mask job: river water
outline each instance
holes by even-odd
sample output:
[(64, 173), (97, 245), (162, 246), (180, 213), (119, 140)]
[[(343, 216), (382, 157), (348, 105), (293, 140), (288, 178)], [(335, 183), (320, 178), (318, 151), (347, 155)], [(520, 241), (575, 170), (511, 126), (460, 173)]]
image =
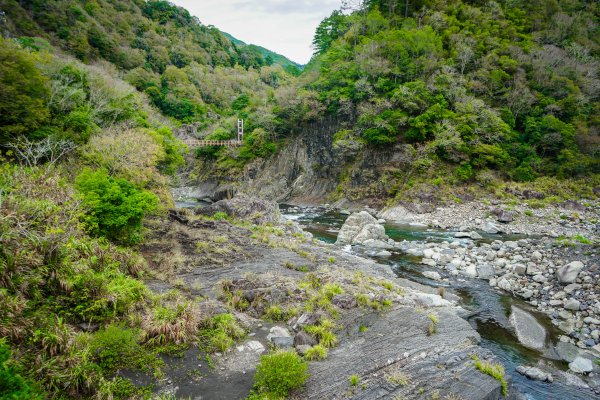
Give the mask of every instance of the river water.
[[(600, 399), (591, 390), (568, 385), (558, 380), (558, 375), (569, 369), (567, 363), (559, 360), (553, 350), (553, 342), (558, 337), (558, 333), (547, 316), (536, 311), (522, 301), (506, 294), (500, 293), (490, 287), (486, 281), (451, 276), (438, 269), (434, 269), (449, 281), (445, 282), (434, 281), (423, 276), (421, 272), (433, 269), (419, 264), (419, 259), (411, 256), (395, 254), (391, 257), (377, 257), (371, 252), (352, 249), (359, 255), (372, 258), (381, 263), (390, 265), (397, 276), (434, 287), (446, 286), (461, 298), (461, 306), (473, 313), (468, 320), (481, 336), (481, 346), (490, 350), (502, 361), (513, 383), (513, 388), (529, 400), (579, 400)], [(347, 216), (334, 211), (316, 207), (312, 208), (281, 205), (281, 211), (286, 218), (297, 221), (305, 230), (312, 233), (315, 238), (330, 243), (335, 242), (339, 230)], [(529, 311), (549, 331), (548, 348), (542, 352), (529, 349), (521, 345), (508, 326), (508, 318), (512, 304)], [(455, 232), (428, 229), (424, 227), (387, 224), (385, 229), (389, 237), (397, 241), (424, 241), (428, 242), (453, 241)], [(516, 372), (515, 368), (521, 364), (531, 366), (537, 366), (552, 373), (555, 379), (554, 383), (549, 383), (530, 380)], [(523, 237), (511, 235), (486, 235), (482, 233), (484, 241), (499, 240), (515, 240)]]

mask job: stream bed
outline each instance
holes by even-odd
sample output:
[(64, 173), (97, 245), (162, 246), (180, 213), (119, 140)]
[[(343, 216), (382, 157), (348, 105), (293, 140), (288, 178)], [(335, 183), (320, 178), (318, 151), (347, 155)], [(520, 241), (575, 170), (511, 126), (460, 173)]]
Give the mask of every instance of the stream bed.
[[(546, 315), (538, 312), (526, 303), (505, 293), (501, 293), (492, 289), (485, 280), (450, 276), (444, 271), (419, 264), (420, 259), (407, 255), (394, 254), (390, 257), (376, 257), (373, 252), (352, 248), (357, 255), (374, 259), (380, 263), (390, 265), (397, 276), (403, 278), (433, 287), (445, 286), (460, 297), (460, 305), (471, 312), (468, 320), (481, 336), (481, 347), (491, 350), (505, 366), (507, 375), (511, 377), (514, 388), (527, 400), (584, 400), (600, 398), (589, 389), (565, 384), (563, 378), (559, 379), (559, 375), (566, 374), (569, 366), (554, 353), (553, 346), (558, 337), (559, 333)], [(303, 229), (313, 234), (316, 239), (331, 243), (335, 242), (337, 235), (347, 216), (324, 208), (280, 205), (283, 216), (299, 223)], [(545, 328), (548, 334), (547, 347), (541, 352), (522, 346), (508, 325), (508, 319), (512, 305), (516, 305), (532, 314)], [(456, 240), (452, 231), (433, 230), (420, 226), (385, 224), (387, 235), (396, 241), (415, 241), (436, 242)], [(555, 381), (551, 383), (530, 380), (515, 371), (517, 365), (537, 366), (553, 374)], [(517, 240), (524, 237), (515, 235), (491, 235), (482, 233), (483, 241), (502, 240)], [(427, 278), (421, 273), (426, 270), (435, 270), (448, 281), (435, 281)]]

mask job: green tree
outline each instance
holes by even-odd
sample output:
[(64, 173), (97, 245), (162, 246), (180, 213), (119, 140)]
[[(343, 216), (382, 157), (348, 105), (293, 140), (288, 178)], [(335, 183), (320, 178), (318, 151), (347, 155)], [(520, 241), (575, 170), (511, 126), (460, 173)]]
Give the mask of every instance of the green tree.
[(23, 49), (11, 40), (0, 38), (0, 144), (5, 143), (18, 135), (29, 134), (46, 121), (50, 115), (47, 106), (47, 99), (49, 92), (46, 79), (35, 65), (36, 59), (34, 55)]

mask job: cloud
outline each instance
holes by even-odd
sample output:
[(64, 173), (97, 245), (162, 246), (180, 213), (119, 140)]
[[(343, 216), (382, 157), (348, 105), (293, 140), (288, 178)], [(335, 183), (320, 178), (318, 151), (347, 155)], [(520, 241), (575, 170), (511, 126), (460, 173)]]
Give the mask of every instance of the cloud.
[(176, 4), (185, 8), (193, 15), (198, 17), (203, 24), (213, 25), (222, 30), (247, 43), (255, 44), (284, 55), (297, 62), (307, 63), (312, 55), (311, 43), (316, 28), (321, 21), (341, 6), (341, 0), (189, 0), (171, 0)]

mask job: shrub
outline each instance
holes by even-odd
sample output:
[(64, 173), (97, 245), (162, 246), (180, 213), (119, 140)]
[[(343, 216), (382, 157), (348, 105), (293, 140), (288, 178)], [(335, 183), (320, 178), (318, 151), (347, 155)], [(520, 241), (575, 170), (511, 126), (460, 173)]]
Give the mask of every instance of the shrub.
[(11, 352), (10, 348), (6, 343), (5, 339), (0, 339), (0, 398), (12, 400), (40, 400), (45, 397), (39, 394), (33, 383), (20, 375), (18, 368), (13, 365), (11, 361)]
[(152, 193), (135, 188), (131, 183), (124, 179), (116, 179), (109, 176), (105, 170), (92, 171), (87, 169), (76, 178), (76, 188), (81, 192), (83, 199), (83, 205), (87, 212), (83, 219), (89, 231), (93, 234), (128, 243), (135, 243), (140, 241), (141, 221), (146, 214), (155, 210), (158, 205), (158, 198)]
[(235, 318), (232, 314), (220, 314), (204, 322), (203, 327), (198, 334), (201, 342), (201, 346), (205, 351), (210, 352), (220, 351), (223, 352), (234, 345), (235, 340), (243, 338), (245, 336), (246, 332), (237, 322)]
[(116, 325), (111, 325), (98, 331), (94, 334), (90, 343), (90, 348), (99, 366), (108, 373), (112, 373), (121, 367), (128, 365), (138, 367), (143, 367), (147, 364), (143, 358), (144, 351), (141, 347), (138, 342), (140, 335), (139, 331)]
[(304, 356), (306, 360), (311, 360), (309, 361), (318, 360), (322, 360), (326, 358), (327, 358), (328, 352), (328, 351), (327, 347), (318, 344), (314, 346), (313, 346), (307, 350)]
[(254, 387), (260, 393), (270, 394), (285, 398), (291, 390), (301, 387), (309, 377), (307, 372), (308, 364), (299, 356), (293, 351), (286, 351), (280, 350), (267, 355), (262, 356), (254, 378)]

